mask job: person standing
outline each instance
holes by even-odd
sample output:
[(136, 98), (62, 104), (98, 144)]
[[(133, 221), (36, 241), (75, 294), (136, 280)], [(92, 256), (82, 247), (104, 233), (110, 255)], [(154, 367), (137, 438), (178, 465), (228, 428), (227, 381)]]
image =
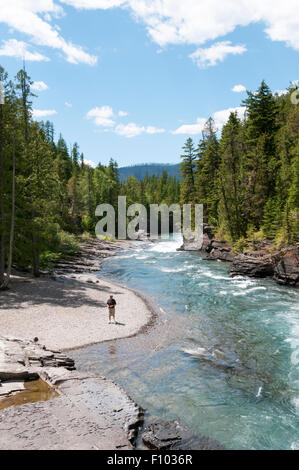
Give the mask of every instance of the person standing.
[(114, 324), (116, 324), (115, 317), (115, 310), (116, 302), (112, 295), (111, 294), (108, 300), (107, 299), (107, 303), (109, 318), (109, 324), (110, 324), (112, 319), (114, 320)]

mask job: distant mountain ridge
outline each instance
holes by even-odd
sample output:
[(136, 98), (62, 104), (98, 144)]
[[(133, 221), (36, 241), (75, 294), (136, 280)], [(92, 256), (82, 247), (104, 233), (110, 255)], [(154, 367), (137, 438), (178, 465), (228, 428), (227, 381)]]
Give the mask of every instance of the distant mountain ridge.
[(147, 164), (139, 164), (125, 167), (121, 167), (118, 169), (120, 180), (123, 181), (129, 177), (129, 176), (133, 176), (140, 180), (144, 179), (147, 174), (149, 177), (153, 175), (160, 177), (165, 169), (169, 176), (178, 178), (180, 177), (179, 170), (180, 164), (149, 163)]

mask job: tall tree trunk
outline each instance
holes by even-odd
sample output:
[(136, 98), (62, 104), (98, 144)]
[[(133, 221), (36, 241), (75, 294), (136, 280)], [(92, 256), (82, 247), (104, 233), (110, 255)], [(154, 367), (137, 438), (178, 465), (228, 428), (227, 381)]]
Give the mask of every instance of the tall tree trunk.
[(11, 210), (11, 224), (10, 228), (9, 247), (8, 259), (7, 268), (7, 272), (5, 280), (3, 284), (3, 288), (7, 288), (9, 284), (11, 274), (13, 254), (14, 239), (15, 217), (15, 168), (16, 164), (15, 163), (15, 135), (13, 131), (12, 164), (12, 192), (11, 205), (12, 203)]
[(4, 201), (5, 197), (4, 192), (5, 187), (4, 160), (4, 138), (3, 133), (4, 135), (3, 128), (3, 106), (4, 105), (0, 104), (0, 189), (1, 223), (1, 240), (0, 244), (1, 248), (0, 259), (0, 287), (4, 283), (5, 275), (5, 260), (6, 256), (5, 251), (5, 240), (6, 229), (5, 206)]

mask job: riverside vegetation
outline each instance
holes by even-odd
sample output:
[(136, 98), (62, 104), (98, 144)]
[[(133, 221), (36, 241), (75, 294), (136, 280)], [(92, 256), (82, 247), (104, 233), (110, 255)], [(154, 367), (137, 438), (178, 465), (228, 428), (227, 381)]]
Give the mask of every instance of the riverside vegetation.
[(203, 203), (205, 208), (205, 220), (216, 228), (216, 236), (234, 245), (234, 250), (239, 253), (246, 248), (250, 240), (270, 239), (278, 246), (287, 246), (298, 242), (299, 172), (299, 107), (291, 102), (292, 87), (283, 96), (274, 95), (264, 81), (255, 93), (249, 92), (244, 104), (247, 109), (245, 119), (241, 120), (236, 113), (232, 113), (219, 138), (213, 119), (208, 120), (198, 147), (190, 137), (185, 144), (181, 167), (181, 180), (169, 176), (165, 170), (160, 178), (154, 175), (138, 180), (132, 175), (121, 183), (118, 173), (117, 163), (111, 159), (109, 165), (98, 164), (95, 169), (87, 165), (77, 143), (69, 148), (61, 134), (56, 142), (53, 124), (49, 122), (35, 122), (32, 117), (32, 105), (31, 80), (25, 70), (20, 70), (14, 80), (10, 80), (4, 69), (0, 66), (0, 81), (4, 84), (5, 102), (0, 107), (0, 287), (7, 287), (13, 265), (30, 270), (38, 277), (42, 268), (79, 249), (78, 237), (85, 233), (93, 234), (96, 222), (95, 209), (98, 204), (109, 203), (117, 210), (117, 199), (119, 195), (127, 196), (127, 204), (142, 203), (147, 207), (151, 204)]

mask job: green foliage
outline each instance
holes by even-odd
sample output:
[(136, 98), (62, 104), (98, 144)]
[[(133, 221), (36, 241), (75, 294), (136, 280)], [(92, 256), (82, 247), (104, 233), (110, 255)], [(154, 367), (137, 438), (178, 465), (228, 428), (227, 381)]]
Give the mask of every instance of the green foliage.
[(235, 254), (239, 254), (244, 252), (249, 248), (249, 244), (247, 239), (243, 236), (239, 238), (234, 244), (232, 251)]
[(256, 93), (249, 92), (245, 104), (247, 108), (246, 119), (242, 122), (234, 112), (224, 127), (219, 140), (213, 119), (208, 120), (197, 148), (190, 137), (184, 145), (180, 170), (181, 180), (161, 169), (159, 176), (147, 172), (147, 167), (143, 169), (143, 179), (132, 175), (121, 181), (117, 164), (112, 158), (107, 166), (100, 164), (94, 169), (84, 163), (84, 156), (76, 143), (69, 149), (64, 139), (60, 134), (56, 142), (53, 124), (48, 121), (39, 123), (32, 120), (31, 87), (32, 81), (24, 70), (19, 71), (14, 81), (10, 81), (4, 69), (0, 66), (0, 78), (5, 88), (5, 102), (0, 109), (0, 288), (4, 281), (6, 268), (10, 263), (11, 255), (13, 264), (31, 268), (35, 275), (39, 275), (39, 268), (50, 264), (61, 258), (78, 251), (80, 240), (86, 239), (88, 233), (93, 237), (96, 223), (95, 210), (100, 203), (109, 203), (114, 207), (117, 220), (118, 195), (127, 196), (127, 206), (138, 202), (149, 208), (150, 204), (203, 203), (205, 210), (205, 220), (216, 227), (219, 237), (235, 243), (235, 252), (241, 252), (250, 247), (254, 247), (266, 237), (276, 240), (277, 245), (287, 245), (297, 242), (299, 233), (299, 106), (292, 105), (289, 95), (275, 97), (263, 81)]
[[(203, 203), (205, 221), (215, 226), (217, 231), (227, 240), (235, 242), (237, 253), (250, 246), (254, 248), (256, 243), (265, 237), (274, 240), (281, 245), (297, 243), (299, 234), (299, 106), (291, 103), (290, 93), (282, 96), (274, 95), (264, 81), (255, 93), (248, 92), (248, 97), (243, 103), (246, 107), (245, 119), (241, 121), (235, 113), (231, 114), (227, 123), (223, 128), (220, 140), (212, 118), (208, 120), (204, 129), (202, 138), (195, 153), (192, 140), (188, 139), (185, 148), (184, 165), (187, 170), (183, 174), (181, 201), (196, 202)], [(190, 167), (195, 183), (195, 191), (192, 187)], [(196, 168), (193, 172), (193, 157), (196, 153)]]

